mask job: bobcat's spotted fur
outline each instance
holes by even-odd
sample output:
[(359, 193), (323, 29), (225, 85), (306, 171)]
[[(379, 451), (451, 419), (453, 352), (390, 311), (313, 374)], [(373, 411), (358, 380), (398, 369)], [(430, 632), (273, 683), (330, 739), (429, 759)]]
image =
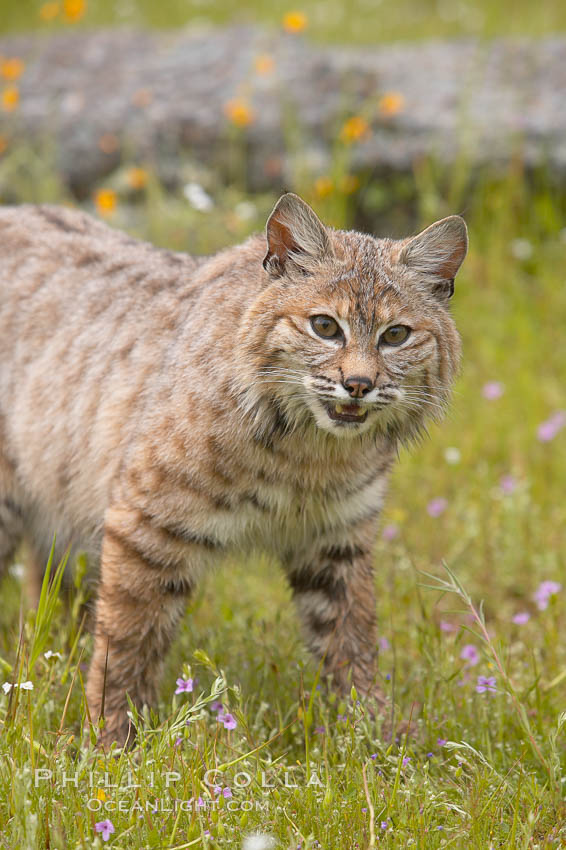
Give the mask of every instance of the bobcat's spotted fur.
[(94, 646), (87, 691), (92, 718), (100, 712), (106, 659), (104, 743), (127, 738), (126, 692), (137, 705), (154, 702), (159, 667), (199, 575), (231, 551), (269, 550), (279, 558), (288, 576), (310, 646), (342, 690), (353, 680), (359, 690), (378, 696), (375, 681), (376, 625), (372, 546), (387, 479), (399, 443), (418, 433), (425, 419), (443, 409), (459, 359), (459, 339), (447, 306), (467, 245), (466, 225), (457, 215), (440, 221), (412, 239), (398, 241), (327, 229), (304, 202), (292, 194), (282, 196), (268, 222), (267, 232), (209, 258), (196, 259), (142, 244), (78, 211), (47, 206), (0, 208), (0, 570), (24, 537), (41, 561), (55, 531), (59, 542), (80, 545), (101, 561)]

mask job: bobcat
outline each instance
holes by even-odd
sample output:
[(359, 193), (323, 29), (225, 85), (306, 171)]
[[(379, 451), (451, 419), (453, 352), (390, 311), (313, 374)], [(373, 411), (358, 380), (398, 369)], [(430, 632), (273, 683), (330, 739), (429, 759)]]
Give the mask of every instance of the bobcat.
[(106, 714), (99, 744), (125, 743), (129, 735), (126, 694), (138, 705), (155, 702), (159, 667), (197, 580), (211, 565), (233, 551), (267, 550), (276, 555), (286, 572), (310, 647), (341, 691), (351, 686), (381, 701), (376, 681), (376, 609), (371, 551), (388, 476), (399, 445), (417, 435), (426, 419), (443, 410), (460, 358), (460, 341), (448, 308), (456, 274), (467, 252), (467, 226), (459, 216), (444, 218), (413, 238), (397, 241), (327, 228), (300, 197), (290, 193), (281, 196), (267, 222), (266, 233), (204, 259), (161, 250), (133, 239), (78, 211), (50, 206), (0, 207), (0, 571), (24, 537), (40, 562), (55, 531), (58, 540), (79, 545), (100, 561), (93, 654), (86, 691), (92, 719)]

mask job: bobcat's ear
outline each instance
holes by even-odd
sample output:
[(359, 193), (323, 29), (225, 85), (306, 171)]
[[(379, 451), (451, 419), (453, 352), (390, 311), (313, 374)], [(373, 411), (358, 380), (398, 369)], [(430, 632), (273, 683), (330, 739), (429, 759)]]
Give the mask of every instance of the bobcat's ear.
[(309, 205), (294, 193), (286, 193), (278, 200), (267, 222), (266, 228), (267, 252), (262, 265), (271, 276), (278, 277), (284, 274), (290, 264), (307, 273), (313, 270), (319, 260), (332, 255), (331, 247), (326, 229)]
[(454, 292), (454, 279), (466, 255), (468, 246), (468, 236), (465, 221), (459, 215), (453, 215), (436, 222), (414, 237), (403, 246), (399, 255), (398, 262), (428, 277), (435, 294), (442, 298), (450, 298)]

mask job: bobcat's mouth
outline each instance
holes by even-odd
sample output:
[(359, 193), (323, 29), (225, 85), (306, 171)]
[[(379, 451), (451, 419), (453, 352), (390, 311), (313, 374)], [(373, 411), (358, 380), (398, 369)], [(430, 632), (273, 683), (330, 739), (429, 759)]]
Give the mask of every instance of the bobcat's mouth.
[(360, 405), (356, 404), (331, 403), (326, 405), (326, 409), (329, 417), (332, 421), (362, 423), (367, 419), (368, 412), (367, 408), (363, 409)]

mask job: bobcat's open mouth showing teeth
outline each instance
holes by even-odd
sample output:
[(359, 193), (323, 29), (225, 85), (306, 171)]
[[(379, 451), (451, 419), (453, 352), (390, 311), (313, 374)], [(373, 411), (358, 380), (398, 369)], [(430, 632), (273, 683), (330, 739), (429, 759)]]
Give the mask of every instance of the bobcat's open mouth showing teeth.
[(352, 404), (332, 403), (327, 406), (327, 411), (330, 418), (335, 421), (344, 422), (353, 422), (360, 423), (364, 422), (367, 417), (368, 411), (357, 404)]

